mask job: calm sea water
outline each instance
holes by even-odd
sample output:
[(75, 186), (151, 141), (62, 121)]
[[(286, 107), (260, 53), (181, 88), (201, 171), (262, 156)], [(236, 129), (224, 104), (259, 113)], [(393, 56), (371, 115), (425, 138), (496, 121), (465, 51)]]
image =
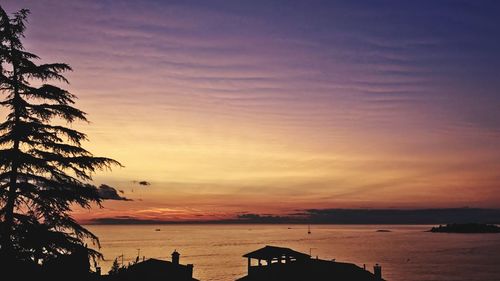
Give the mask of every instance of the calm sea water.
[[(267, 245), (289, 247), (305, 253), (309, 253), (322, 259), (351, 262), (372, 269), (375, 263), (381, 264), (384, 279), (395, 281), (489, 281), (500, 281), (500, 234), (449, 234), (425, 232), (430, 226), (317, 225), (311, 226), (312, 234), (307, 235), (307, 226), (300, 225), (143, 225), (141, 226), (88, 226), (101, 240), (101, 250), (107, 260), (99, 262), (104, 272), (108, 270), (114, 258), (123, 254), (125, 263), (135, 260), (139, 250), (141, 256), (170, 260), (170, 255), (175, 249), (181, 253), (181, 264), (194, 263), (194, 277), (204, 281), (216, 280), (225, 281), (234, 280), (246, 274), (247, 261), (241, 255)], [(386, 229), (392, 232), (375, 232), (379, 229)]]

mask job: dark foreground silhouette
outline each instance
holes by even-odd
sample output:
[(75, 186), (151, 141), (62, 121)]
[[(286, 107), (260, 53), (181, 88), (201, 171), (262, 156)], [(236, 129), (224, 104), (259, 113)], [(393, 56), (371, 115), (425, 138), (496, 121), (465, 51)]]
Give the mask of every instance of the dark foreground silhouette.
[(132, 281), (139, 280), (143, 281), (156, 280), (162, 280), (166, 281), (170, 280), (181, 281), (199, 281), (192, 277), (193, 273), (193, 265), (191, 264), (184, 265), (180, 264), (180, 255), (176, 250), (172, 254), (172, 261), (167, 261), (155, 259), (150, 259), (138, 262), (125, 268), (119, 269), (115, 274), (105, 275), (101, 276), (100, 280), (119, 281)]
[(437, 227), (432, 227), (430, 232), (445, 233), (500, 233), (500, 227), (496, 225), (490, 224), (466, 223), (468, 224), (453, 224), (441, 225)]
[(16, 259), (9, 256), (2, 255), (0, 259), (0, 263), (2, 266), (2, 273), (0, 276), (0, 280), (14, 280), (18, 281), (33, 280), (45, 280), (56, 281), (69, 280), (76, 281), (99, 280), (99, 276), (95, 273), (90, 271), (89, 251), (80, 250), (68, 255), (61, 255), (56, 258), (47, 259), (42, 266), (30, 261)]
[[(248, 260), (248, 275), (237, 280), (238, 281), (300, 281), (307, 280), (316, 281), (329, 280), (362, 281), (378, 281), (383, 280), (380, 265), (375, 265), (373, 274), (366, 270), (353, 264), (340, 262), (315, 259), (306, 254), (298, 252), (288, 248), (269, 246), (260, 249), (244, 255)], [(256, 261), (256, 265), (252, 265), (252, 261)]]
[[(57, 281), (61, 280), (80, 281), (151, 281), (155, 280), (168, 281), (199, 281), (193, 277), (193, 264), (180, 265), (180, 254), (175, 250), (172, 254), (172, 261), (153, 259), (138, 261), (130, 265), (112, 270), (112, 274), (101, 275), (99, 268), (96, 273), (91, 271), (87, 253), (81, 252), (59, 257), (41, 266), (28, 263), (8, 261), (1, 277), (7, 280), (44, 280)], [(350, 263), (323, 260), (286, 248), (270, 246), (265, 247), (244, 255), (248, 260), (248, 275), (238, 279), (236, 281), (320, 281), (327, 280), (350, 281), (382, 281), (382, 271), (379, 265), (374, 265), (374, 273)]]

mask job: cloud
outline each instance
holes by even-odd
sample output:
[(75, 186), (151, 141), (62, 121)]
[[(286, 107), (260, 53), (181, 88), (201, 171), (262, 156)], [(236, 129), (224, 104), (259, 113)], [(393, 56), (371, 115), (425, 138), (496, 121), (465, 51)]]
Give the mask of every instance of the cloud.
[(140, 219), (129, 216), (119, 216), (115, 217), (111, 217), (97, 218), (91, 220), (90, 223), (93, 224), (118, 224), (122, 225), (131, 224), (158, 224), (165, 223), (164, 221), (158, 220), (144, 219)]
[(149, 186), (152, 184), (149, 182), (144, 180), (140, 181), (134, 180), (133, 183), (136, 184), (140, 185), (141, 186)]
[[(348, 1), (310, 4), (298, 1), (285, 7), (277, 2), (252, 3), (252, 7), (231, 2), (205, 5), (173, 4), (156, 1), (117, 3), (113, 1), (17, 1), (3, 1), (10, 12), (23, 7), (32, 8), (26, 41), (27, 47), (44, 58), (62, 59), (76, 70), (71, 76), (74, 93), (85, 93), (81, 106), (89, 113), (94, 123), (88, 130), (92, 145), (131, 165), (122, 171), (115, 171), (109, 181), (147, 177), (158, 186), (167, 181), (186, 183), (200, 182), (208, 186), (232, 180), (235, 187), (225, 183), (219, 187), (192, 187), (204, 191), (188, 198), (231, 210), (253, 206), (274, 205), (276, 198), (294, 207), (355, 206), (461, 206), (463, 201), (480, 206), (498, 206), (499, 137), (494, 133), (500, 131), (498, 60), (499, 36), (491, 36), (497, 28), (496, 11), (487, 5), (475, 4), (471, 8), (445, 2), (428, 4), (395, 1), (390, 5), (359, 5)], [(171, 199), (173, 190), (165, 187), (144, 200), (153, 205)], [(410, 162), (403, 166), (383, 167), (379, 164), (356, 167), (372, 160), (388, 163)], [(242, 182), (251, 187), (243, 190), (244, 197), (234, 192)], [(148, 189), (148, 181), (137, 181), (139, 188)], [(219, 194), (244, 200), (221, 200)], [(420, 176), (447, 169), (439, 174)], [(267, 194), (264, 203), (260, 192)]]
[[(98, 193), (101, 199), (106, 200), (117, 200), (128, 201), (132, 201), (132, 200), (125, 197), (120, 196), (118, 193), (117, 189), (105, 184), (101, 184), (98, 188)], [(123, 194), (122, 190), (118, 191)]]
[(485, 223), (499, 223), (500, 209), (461, 208), (443, 208), (441, 209), (309, 209), (295, 215), (303, 215), (308, 222), (317, 223), (350, 224), (432, 224), (455, 223), (468, 223), (472, 222)]
[[(243, 213), (239, 212), (232, 218), (222, 219), (197, 219), (183, 220), (175, 219), (167, 220), (156, 217), (142, 217), (130, 215), (124, 216), (112, 216), (108, 217), (94, 218), (89, 221), (92, 224), (176, 224), (189, 223), (212, 224), (230, 224), (235, 223), (254, 224), (258, 223), (267, 224), (431, 224), (464, 223), (474, 222), (479, 223), (500, 223), (500, 209), (464, 208), (444, 208), (440, 209), (317, 209), (299, 210), (295, 213), (282, 215), (272, 214)], [(198, 218), (203, 217), (202, 213), (194, 216)]]

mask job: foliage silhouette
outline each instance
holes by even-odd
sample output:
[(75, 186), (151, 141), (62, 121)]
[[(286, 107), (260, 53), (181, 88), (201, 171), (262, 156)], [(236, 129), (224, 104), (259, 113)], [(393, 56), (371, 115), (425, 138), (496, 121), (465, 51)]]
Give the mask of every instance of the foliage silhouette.
[(117, 258), (115, 258), (113, 262), (112, 266), (108, 273), (110, 275), (114, 275), (118, 273), (121, 269), (121, 268), (118, 262)]
[(121, 165), (116, 161), (108, 158), (96, 157), (82, 147), (82, 142), (87, 139), (85, 134), (61, 124), (70, 124), (76, 121), (86, 121), (86, 114), (73, 106), (76, 97), (66, 90), (48, 82), (55, 81), (60, 84), (69, 83), (62, 73), (71, 70), (70, 66), (63, 63), (37, 64), (38, 56), (25, 50), (22, 42), (29, 10), (23, 9), (9, 16), (0, 5), (0, 92), (3, 98), (0, 103), (2, 107), (8, 109), (5, 121), (0, 124), (0, 252), (5, 257), (38, 263), (86, 249), (92, 258), (101, 257), (99, 251), (87, 249), (83, 242), (87, 238), (98, 244), (98, 238), (75, 221), (69, 213), (73, 204), (90, 209), (92, 202), (100, 205), (101, 199), (95, 186), (91, 185), (92, 175), (96, 170), (109, 169), (114, 165)]

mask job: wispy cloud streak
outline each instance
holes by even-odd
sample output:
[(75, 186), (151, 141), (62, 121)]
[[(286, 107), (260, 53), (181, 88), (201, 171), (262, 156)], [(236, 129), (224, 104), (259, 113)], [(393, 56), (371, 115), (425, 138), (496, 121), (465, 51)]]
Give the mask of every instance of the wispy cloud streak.
[[(247, 207), (258, 205), (262, 208), (280, 198), (291, 204), (332, 206), (459, 206), (469, 201), (478, 206), (494, 206), (500, 201), (497, 172), (500, 167), (500, 101), (498, 16), (500, 5), (495, 2), (450, 1), (374, 1), (362, 4), (349, 1), (234, 2), (230, 1), (140, 1), (6, 1), (4, 7), (11, 11), (23, 7), (32, 8), (32, 15), (26, 41), (27, 47), (48, 59), (69, 62), (76, 71), (70, 75), (72, 89), (80, 98), (80, 104), (94, 123), (83, 128), (91, 137), (90, 150), (117, 158), (126, 165), (125, 169), (97, 177), (104, 182), (128, 183), (140, 177), (155, 182), (147, 190), (155, 195), (141, 194), (142, 201), (130, 202), (138, 212), (150, 206), (164, 208), (178, 203), (158, 203), (155, 199), (202, 206), (207, 210), (214, 205), (222, 206), (220, 212), (236, 211), (226, 200), (237, 201)], [(222, 199), (196, 192), (196, 185), (213, 188)], [(186, 187), (186, 196), (171, 186)], [(112, 202), (119, 210), (124, 202)], [(253, 200), (243, 200), (239, 193)]]

